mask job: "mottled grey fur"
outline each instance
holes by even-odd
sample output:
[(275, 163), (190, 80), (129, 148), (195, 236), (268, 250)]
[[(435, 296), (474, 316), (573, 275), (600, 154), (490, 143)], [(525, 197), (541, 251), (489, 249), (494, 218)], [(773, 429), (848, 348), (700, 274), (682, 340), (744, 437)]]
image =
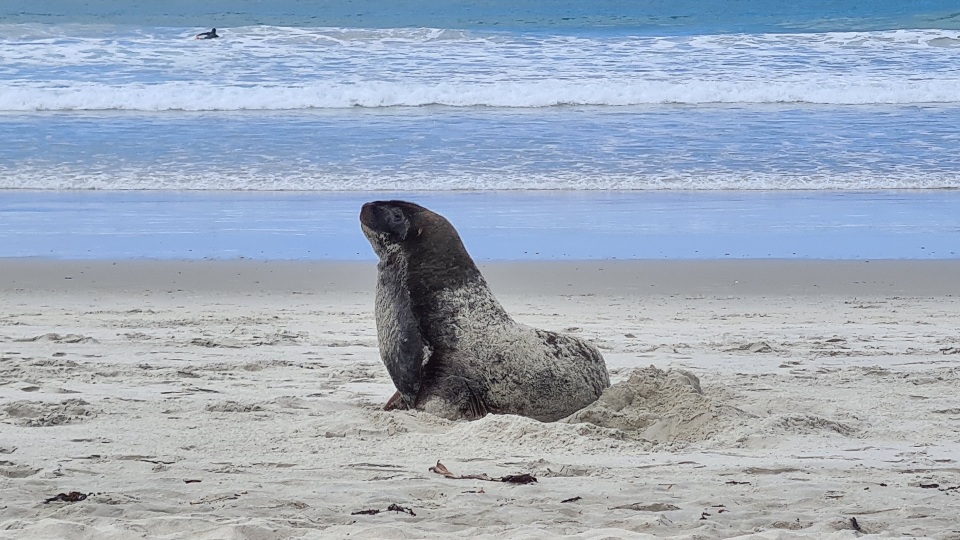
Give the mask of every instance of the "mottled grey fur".
[(388, 404), (387, 408), (414, 408), (452, 419), (476, 419), (488, 413), (524, 415), (543, 421), (556, 421), (594, 402), (609, 385), (609, 376), (602, 356), (593, 345), (577, 337), (541, 330), (514, 322), (496, 300), (453, 227), (445, 218), (416, 204), (402, 201), (383, 201), (364, 204), (360, 217), (363, 230), (380, 259), (376, 300), (376, 319), (381, 357), (399, 392)]

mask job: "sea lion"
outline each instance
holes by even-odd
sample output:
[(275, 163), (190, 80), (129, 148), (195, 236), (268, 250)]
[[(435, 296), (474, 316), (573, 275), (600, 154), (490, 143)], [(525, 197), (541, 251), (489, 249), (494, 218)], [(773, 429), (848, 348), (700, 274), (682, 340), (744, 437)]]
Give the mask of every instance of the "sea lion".
[(452, 224), (443, 217), (419, 205), (403, 201), (378, 201), (364, 204), (360, 213), (361, 227), (379, 258), (375, 311), (380, 355), (398, 391), (384, 408), (415, 408), (450, 419), (477, 419), (489, 413), (522, 415), (543, 421), (556, 421), (594, 402), (609, 385), (609, 375), (598, 348), (581, 339), (516, 323), (498, 303)]

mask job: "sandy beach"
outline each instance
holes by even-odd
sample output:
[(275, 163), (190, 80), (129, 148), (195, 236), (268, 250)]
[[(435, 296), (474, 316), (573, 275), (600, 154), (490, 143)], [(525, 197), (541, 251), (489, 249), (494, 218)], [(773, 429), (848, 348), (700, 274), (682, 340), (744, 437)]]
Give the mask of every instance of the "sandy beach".
[[(523, 538), (754, 538), (758, 539), (878, 537), (960, 539), (960, 261), (826, 261), (800, 260), (493, 263), (481, 266), (500, 302), (520, 322), (585, 337), (602, 348), (616, 391), (567, 421), (546, 424), (520, 417), (490, 416), (474, 422), (451, 422), (424, 413), (381, 411), (394, 388), (379, 358), (373, 312), (374, 262), (188, 261), (76, 261), (5, 259), (0, 268), (0, 539), (48, 539)], [(440, 461), (455, 476), (486, 475), (490, 478), (449, 478), (430, 470)], [(496, 480), (526, 472), (536, 483), (516, 484)]]

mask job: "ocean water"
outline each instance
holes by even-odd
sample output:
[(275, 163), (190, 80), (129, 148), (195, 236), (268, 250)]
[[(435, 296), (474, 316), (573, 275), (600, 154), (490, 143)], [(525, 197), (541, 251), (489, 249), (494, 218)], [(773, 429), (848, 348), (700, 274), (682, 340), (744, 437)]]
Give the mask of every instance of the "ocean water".
[(0, 244), (3, 256), (84, 259), (160, 258), (165, 259), (376, 260), (358, 225), (359, 208), (367, 199), (406, 196), (452, 219), (472, 256), (479, 260), (688, 259), (800, 258), (831, 259), (950, 259), (960, 258), (960, 231), (956, 210), (960, 205), (960, 191), (945, 190), (852, 192), (782, 191), (548, 191), (401, 192), (393, 193), (339, 192), (151, 191), (17, 191), (0, 195)]
[[(239, 1), (7, 0), (0, 5), (0, 189), (0, 256), (76, 256), (67, 241), (75, 223), (103, 226), (86, 256), (114, 253), (110, 228), (124, 222), (121, 192), (144, 191), (161, 223), (189, 222), (198, 216), (248, 212), (238, 222), (250, 241), (271, 217), (250, 209), (287, 191), (336, 206), (343, 192), (357, 193), (359, 200), (389, 196), (436, 200), (454, 221), (475, 211), (473, 192), (493, 194), (484, 210), (499, 215), (532, 215), (530, 205), (551, 209), (565, 199), (583, 230), (602, 238), (607, 200), (631, 201), (633, 213), (658, 215), (655, 193), (665, 193), (684, 231), (706, 226), (716, 200), (732, 200), (729, 219), (739, 220), (744, 245), (731, 256), (863, 257), (852, 240), (850, 250), (766, 249), (783, 241), (778, 221), (786, 204), (809, 209), (802, 227), (810, 244), (831, 230), (859, 231), (856, 219), (836, 224), (814, 211), (819, 206), (870, 213), (878, 224), (890, 215), (879, 199), (896, 206), (897, 233), (936, 235), (946, 258), (960, 246), (960, 222), (938, 212), (960, 181), (960, 8), (952, 1), (754, 0), (657, 2), (617, 0), (590, 2), (557, 0)], [(726, 256), (693, 248), (689, 250), (567, 250), (586, 257)], [(878, 240), (889, 249), (869, 251), (885, 257), (924, 257), (916, 245)], [(513, 229), (517, 234), (558, 229), (557, 224), (531, 218)], [(28, 238), (41, 226), (51, 241), (33, 250), (9, 238)], [(89, 212), (74, 212), (62, 190), (82, 190)], [(195, 256), (230, 256), (239, 252), (233, 245), (212, 244)], [(145, 248), (128, 256), (173, 256), (137, 241)], [(195, 33), (217, 27), (220, 40), (195, 40)], [(265, 257), (312, 257), (307, 250), (271, 255)], [(236, 198), (236, 192), (259, 192), (260, 198)], [(158, 225), (142, 235), (171, 233)], [(514, 257), (506, 247), (489, 258)], [(351, 258), (345, 250), (322, 256)], [(492, 236), (500, 225), (488, 221)], [(768, 231), (758, 240), (750, 231)]]

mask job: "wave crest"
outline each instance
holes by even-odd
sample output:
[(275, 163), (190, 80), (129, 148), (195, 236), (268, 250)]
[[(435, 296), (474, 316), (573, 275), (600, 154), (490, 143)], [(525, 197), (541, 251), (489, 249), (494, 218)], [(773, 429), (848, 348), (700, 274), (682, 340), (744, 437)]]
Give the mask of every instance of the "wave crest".
[(668, 82), (639, 80), (593, 82), (556, 80), (495, 82), (486, 84), (375, 82), (352, 84), (331, 84), (317, 83), (300, 86), (253, 85), (247, 86), (217, 86), (200, 83), (171, 82), (152, 85), (137, 84), (119, 86), (87, 83), (56, 87), (7, 86), (0, 89), (0, 110), (19, 112), (44, 111), (219, 111), (323, 109), (442, 106), (465, 107), (537, 108), (563, 106), (629, 106), (671, 104), (739, 104), (801, 103), (841, 105), (952, 103), (960, 102), (960, 78), (904, 82), (883, 79), (799, 81), (704, 81)]

